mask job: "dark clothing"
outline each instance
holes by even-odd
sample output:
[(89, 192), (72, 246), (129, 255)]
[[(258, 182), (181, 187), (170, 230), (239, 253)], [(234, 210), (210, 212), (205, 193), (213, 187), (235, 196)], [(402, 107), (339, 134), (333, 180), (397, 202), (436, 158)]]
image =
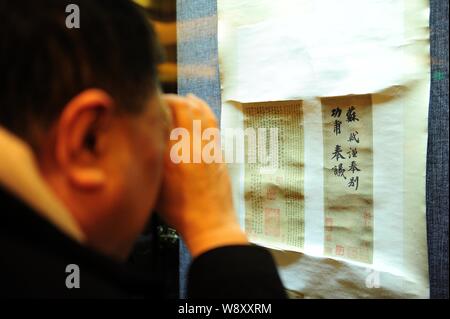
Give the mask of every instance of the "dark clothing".
[[(125, 264), (121, 264), (86, 247), (71, 239), (25, 204), (0, 187), (0, 297), (77, 298), (164, 298), (163, 284), (156, 278), (152, 278), (150, 274), (138, 273)], [(228, 246), (209, 251), (195, 259), (191, 266), (188, 285), (188, 298), (284, 298), (285, 294), (271, 255), (262, 248), (250, 246)], [(78, 265), (80, 276), (80, 288), (67, 289), (66, 278), (73, 273), (73, 269), (66, 272), (66, 267), (71, 264)]]

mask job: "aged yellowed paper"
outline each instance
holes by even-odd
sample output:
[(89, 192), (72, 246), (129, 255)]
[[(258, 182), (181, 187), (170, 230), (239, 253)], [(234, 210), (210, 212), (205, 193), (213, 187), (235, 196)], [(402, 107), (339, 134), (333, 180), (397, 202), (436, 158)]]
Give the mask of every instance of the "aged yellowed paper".
[(329, 256), (344, 257), (350, 260), (359, 261), (371, 264), (373, 260), (373, 147), (372, 124), (372, 104), (370, 95), (352, 95), (343, 97), (327, 98), (322, 99), (324, 162), (324, 210), (325, 226), (324, 255)]
[[(304, 234), (304, 213), (303, 170), (304, 160), (303, 139), (298, 137), (303, 136), (303, 123), (301, 102), (296, 101), (285, 101), (281, 102), (246, 103), (242, 105), (244, 116), (244, 128), (267, 129), (276, 128), (278, 146), (276, 150), (276, 158), (270, 166), (253, 163), (248, 158), (245, 162), (245, 230), (252, 242), (269, 242), (272, 246), (290, 247), (299, 249), (303, 248)], [(260, 140), (260, 145), (264, 145), (264, 152), (270, 144)]]

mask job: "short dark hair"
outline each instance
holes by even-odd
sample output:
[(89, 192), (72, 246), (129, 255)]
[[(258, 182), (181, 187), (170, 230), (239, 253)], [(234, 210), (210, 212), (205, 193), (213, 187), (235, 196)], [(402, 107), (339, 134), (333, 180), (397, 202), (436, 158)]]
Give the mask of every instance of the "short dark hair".
[[(99, 88), (109, 93), (117, 103), (116, 107), (119, 112), (140, 112), (143, 108), (144, 102), (157, 88), (156, 65), (161, 59), (161, 50), (152, 27), (145, 16), (134, 3), (128, 0), (44, 0), (34, 1), (0, 0), (0, 20), (2, 24), (0, 31), (0, 124), (27, 141), (34, 147), (36, 130), (47, 130), (60, 114), (67, 102), (86, 88)], [(66, 7), (70, 4), (77, 4), (80, 10), (80, 28), (67, 28), (66, 23)]]

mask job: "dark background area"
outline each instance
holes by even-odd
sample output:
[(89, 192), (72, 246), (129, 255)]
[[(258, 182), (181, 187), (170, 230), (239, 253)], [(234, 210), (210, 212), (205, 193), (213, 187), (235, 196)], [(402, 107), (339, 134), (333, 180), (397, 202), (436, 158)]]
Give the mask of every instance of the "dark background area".
[(431, 71), (431, 85), (429, 115), (429, 129), (427, 163), (427, 177), (426, 181), (427, 195), (427, 225), (429, 254), (430, 292), (432, 298), (449, 298), (449, 265), (448, 260), (449, 240), (449, 176), (448, 172), (449, 148), (449, 80), (448, 74), (449, 68), (449, 4), (448, 0), (430, 0), (430, 9)]

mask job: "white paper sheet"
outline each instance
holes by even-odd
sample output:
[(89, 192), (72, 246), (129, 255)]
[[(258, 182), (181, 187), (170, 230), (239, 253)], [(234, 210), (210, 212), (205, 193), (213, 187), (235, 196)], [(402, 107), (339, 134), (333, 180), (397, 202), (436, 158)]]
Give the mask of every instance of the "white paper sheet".
[[(236, 163), (229, 165), (233, 183), (234, 199), (242, 227), (248, 231), (250, 222), (261, 228), (259, 234), (248, 234), (255, 243), (272, 248), (285, 286), (293, 297), (315, 298), (390, 297), (427, 298), (429, 294), (425, 214), (425, 170), (429, 89), (429, 52), (428, 3), (423, 0), (219, 0), (219, 52), (222, 92), (222, 128), (243, 128), (253, 122), (247, 108), (256, 105), (271, 119), (281, 116), (272, 112), (281, 101), (294, 101), (301, 110), (301, 118), (293, 117), (302, 130), (289, 129), (303, 141), (292, 154), (285, 169), (279, 175), (292, 173), (301, 185), (294, 190), (300, 205), (290, 205), (292, 186), (263, 179), (263, 184), (275, 187), (279, 195), (275, 201), (267, 203), (273, 192), (262, 187), (268, 194), (262, 209), (249, 205), (251, 178), (260, 182), (248, 165)], [(351, 158), (335, 162), (345, 164), (347, 177), (337, 186), (329, 156), (331, 145), (338, 144), (347, 150), (356, 145), (360, 147), (363, 171), (348, 171)], [(358, 192), (347, 193), (349, 180), (360, 172), (366, 183)], [(357, 112), (366, 114), (356, 122), (347, 122), (344, 116), (353, 103)], [(342, 122), (342, 138), (337, 140), (330, 126), (336, 119)], [(327, 112), (338, 103), (343, 111), (341, 117), (333, 118)], [(358, 129), (361, 142), (349, 142), (343, 137)], [(341, 203), (344, 198), (344, 207), (336, 207), (333, 197)], [(254, 222), (255, 216), (260, 217), (259, 224)], [(291, 241), (292, 235), (302, 240)], [(363, 219), (358, 219), (360, 207)], [(281, 123), (279, 130), (287, 130)], [(293, 217), (292, 206), (297, 210)]]

